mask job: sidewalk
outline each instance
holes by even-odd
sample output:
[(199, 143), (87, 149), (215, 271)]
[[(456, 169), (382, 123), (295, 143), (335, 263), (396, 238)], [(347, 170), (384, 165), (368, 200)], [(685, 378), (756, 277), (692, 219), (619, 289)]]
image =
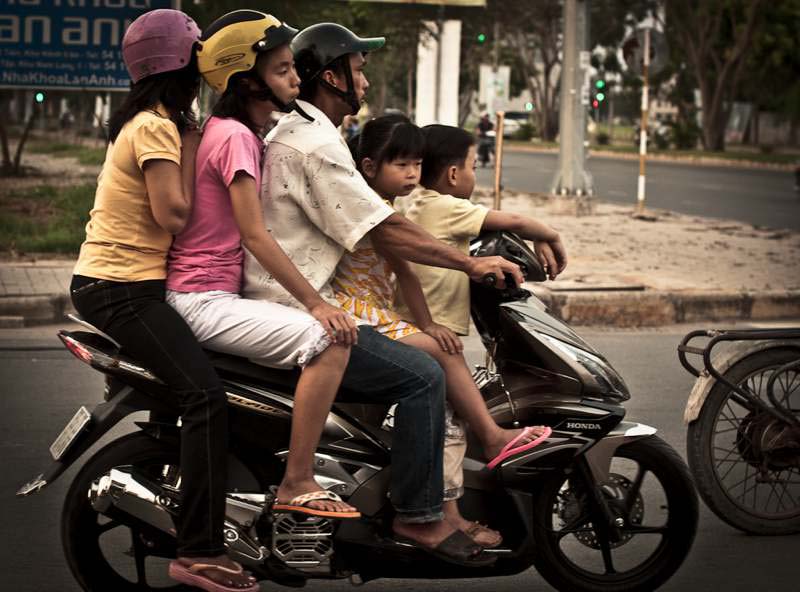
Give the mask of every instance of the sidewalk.
[[(558, 228), (570, 255), (568, 269), (555, 282), (527, 285), (563, 320), (576, 325), (605, 325), (621, 327), (655, 326), (687, 322), (701, 326), (733, 320), (755, 321), (800, 318), (800, 233), (756, 228), (739, 222), (695, 217), (661, 211), (648, 212), (646, 219), (633, 219), (630, 207), (595, 202), (592, 206), (537, 194), (506, 192), (502, 204), (502, 209), (533, 216)], [(60, 321), (72, 310), (67, 292), (74, 261), (53, 259), (29, 260), (0, 260), (0, 327), (15, 327)], [(475, 200), (491, 206), (490, 191), (478, 188)]]

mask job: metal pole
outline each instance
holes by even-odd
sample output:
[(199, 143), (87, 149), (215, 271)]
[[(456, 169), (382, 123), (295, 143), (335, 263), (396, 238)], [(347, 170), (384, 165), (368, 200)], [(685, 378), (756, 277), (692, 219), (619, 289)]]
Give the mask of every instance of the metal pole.
[(639, 172), (637, 194), (637, 202), (636, 213), (640, 214), (644, 213), (645, 205), (645, 178), (648, 129), (649, 91), (648, 74), (650, 55), (650, 33), (651, 29), (647, 27), (644, 32), (643, 76), (642, 98), (641, 109), (639, 164)]
[(504, 111), (496, 111), (496, 138), (495, 161), (494, 196), (494, 202), (493, 209), (497, 210), (501, 210), (501, 181), (502, 169), (503, 149)]
[(585, 50), (588, 43), (588, 0), (565, 0), (564, 7), (563, 57), (561, 76), (560, 113), (560, 148), (558, 169), (551, 185), (551, 192), (560, 195), (592, 195), (592, 184), (591, 177), (585, 169), (585, 133), (589, 94), (588, 82), (589, 52)]

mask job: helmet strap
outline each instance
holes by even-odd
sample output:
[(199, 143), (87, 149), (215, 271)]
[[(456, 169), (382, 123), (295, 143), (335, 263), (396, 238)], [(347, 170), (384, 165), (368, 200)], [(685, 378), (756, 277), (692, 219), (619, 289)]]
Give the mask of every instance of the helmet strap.
[(314, 121), (312, 117), (307, 114), (294, 100), (288, 103), (281, 101), (268, 85), (258, 75), (251, 75), (249, 78), (255, 81), (259, 88), (254, 90), (248, 88), (244, 90), (245, 96), (259, 101), (271, 101), (282, 113), (289, 113), (293, 110), (310, 122)]
[(344, 100), (351, 108), (351, 115), (356, 115), (360, 109), (361, 105), (356, 94), (352, 72), (350, 65), (349, 54), (337, 58), (343, 70), (347, 87), (347, 89), (343, 91), (320, 77), (319, 80), (320, 84)]

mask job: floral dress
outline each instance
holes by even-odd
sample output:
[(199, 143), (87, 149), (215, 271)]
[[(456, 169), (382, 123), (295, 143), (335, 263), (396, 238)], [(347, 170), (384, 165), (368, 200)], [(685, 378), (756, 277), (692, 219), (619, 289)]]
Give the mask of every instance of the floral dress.
[(368, 323), (380, 333), (392, 339), (397, 340), (421, 332), (416, 326), (402, 318), (392, 307), (395, 289), (394, 275), (387, 261), (377, 253), (367, 236), (356, 245), (356, 249), (351, 253), (345, 253), (338, 265), (332, 284), (339, 306), (357, 318)]

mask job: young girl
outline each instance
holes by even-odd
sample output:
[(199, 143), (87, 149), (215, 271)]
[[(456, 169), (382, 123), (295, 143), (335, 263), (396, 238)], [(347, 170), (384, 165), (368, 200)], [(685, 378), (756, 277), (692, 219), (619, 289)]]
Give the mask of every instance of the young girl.
[(259, 590), (254, 579), (226, 556), (223, 537), (228, 432), (226, 396), (219, 379), (187, 324), (165, 301), (166, 256), (174, 234), (184, 228), (191, 206), (195, 155), (199, 139), (191, 109), (201, 83), (193, 51), (201, 32), (192, 19), (180, 11), (161, 9), (146, 13), (131, 24), (123, 38), (122, 53), (132, 81), (131, 90), (109, 123), (109, 143), (92, 210), (71, 285), (72, 302), (82, 317), (115, 339), (129, 353), (143, 362), (167, 384), (181, 412), (181, 451), (182, 501), (176, 526), (178, 559), (170, 564), (170, 574), (178, 580), (206, 590)]
[[(262, 134), (275, 109), (288, 110), (300, 89), (289, 44), (296, 31), (266, 13), (240, 9), (220, 17), (206, 29), (198, 53), (199, 69), (205, 80), (221, 94), (206, 125), (197, 154), (196, 199), (189, 221), (170, 249), (167, 301), (185, 318), (201, 343), (209, 349), (244, 356), (260, 364), (277, 367), (300, 366), (303, 370), (295, 391), (290, 444), (285, 475), (278, 489), (274, 510), (288, 510), (335, 518), (357, 518), (361, 514), (313, 480), (313, 456), (356, 337), (355, 323), (346, 313), (324, 301), (299, 272), (267, 231), (262, 220), (259, 192), (261, 181)], [(266, 301), (244, 299), (240, 295), (244, 248), (307, 308), (309, 312)]]
[[(532, 427), (521, 430), (509, 430), (499, 427), (491, 417), (475, 384), (462, 354), (463, 347), (458, 337), (449, 329), (432, 321), (419, 282), (408, 263), (381, 250), (381, 245), (362, 241), (354, 252), (345, 254), (340, 263), (333, 284), (341, 307), (357, 317), (368, 321), (381, 333), (419, 348), (433, 356), (445, 371), (447, 382), (447, 397), (457, 417), (467, 422), (482, 444), (487, 461), (511, 451), (518, 452), (533, 447), (549, 435), (550, 428)], [(422, 131), (403, 116), (393, 115), (369, 121), (357, 141), (356, 160), (358, 167), (371, 187), (388, 202), (393, 203), (396, 196), (409, 194), (419, 183), (424, 139)], [(454, 527), (461, 529), (483, 546), (492, 547), (499, 545), (502, 539), (498, 533), (479, 524), (466, 521), (460, 514), (456, 500), (463, 494), (462, 462), (466, 446), (462, 429), (449, 411), (445, 447), (445, 514)], [(392, 310), (395, 289), (393, 276), (415, 320), (413, 324)]]

